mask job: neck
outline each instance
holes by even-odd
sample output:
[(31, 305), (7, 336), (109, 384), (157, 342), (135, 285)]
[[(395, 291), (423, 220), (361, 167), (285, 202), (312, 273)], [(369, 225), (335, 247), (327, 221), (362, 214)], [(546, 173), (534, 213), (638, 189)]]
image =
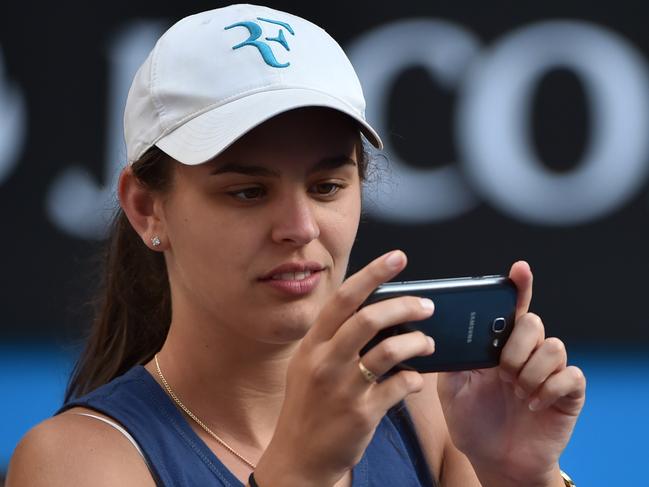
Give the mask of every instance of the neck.
[[(196, 326), (187, 326), (188, 321), (172, 320), (168, 337), (158, 355), (161, 370), (170, 387), (186, 407), (226, 442), (232, 441), (233, 446), (245, 444), (255, 449), (264, 450), (272, 438), (284, 399), (287, 366), (291, 356), (298, 343), (278, 345), (259, 342), (244, 335), (233, 333), (231, 328), (213, 323), (200, 329)], [(161, 383), (153, 360), (146, 367), (156, 380)]]

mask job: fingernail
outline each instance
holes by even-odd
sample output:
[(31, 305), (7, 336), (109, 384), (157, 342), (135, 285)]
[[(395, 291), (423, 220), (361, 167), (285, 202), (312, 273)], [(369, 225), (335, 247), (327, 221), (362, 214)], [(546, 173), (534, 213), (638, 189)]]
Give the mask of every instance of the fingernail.
[(427, 338), (430, 344), (432, 349), (434, 350), (435, 348), (435, 342), (433, 338), (429, 336), (427, 336)]
[(403, 253), (397, 250), (390, 253), (386, 259), (386, 263), (388, 267), (394, 269), (399, 268), (403, 261)]
[(513, 382), (513, 378), (512, 375), (507, 372), (503, 370), (500, 370), (499, 373), (500, 378), (505, 382), (509, 383)]
[(530, 402), (528, 406), (531, 411), (535, 411), (538, 410), (541, 402), (540, 399), (536, 398), (531, 401)]
[(515, 394), (518, 398), (523, 399), (527, 396), (527, 394), (520, 386), (516, 386), (514, 390)]
[(420, 298), (420, 303), (421, 305), (425, 310), (432, 311), (434, 310), (434, 303), (431, 299), (427, 298)]

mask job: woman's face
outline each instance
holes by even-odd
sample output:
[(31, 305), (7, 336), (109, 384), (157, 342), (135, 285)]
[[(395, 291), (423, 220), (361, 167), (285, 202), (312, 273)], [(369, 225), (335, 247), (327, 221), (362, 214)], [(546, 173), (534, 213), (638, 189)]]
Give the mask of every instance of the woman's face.
[(254, 129), (210, 162), (195, 166), (177, 165), (172, 189), (163, 202), (163, 223), (169, 247), (165, 254), (171, 285), (174, 316), (189, 316), (207, 326), (227, 326), (229, 331), (271, 343), (287, 343), (302, 338), (327, 300), (343, 281), (360, 219), (361, 194), (357, 157), (361, 143), (357, 128), (347, 117), (331, 110), (311, 108), (291, 111), (276, 117)]

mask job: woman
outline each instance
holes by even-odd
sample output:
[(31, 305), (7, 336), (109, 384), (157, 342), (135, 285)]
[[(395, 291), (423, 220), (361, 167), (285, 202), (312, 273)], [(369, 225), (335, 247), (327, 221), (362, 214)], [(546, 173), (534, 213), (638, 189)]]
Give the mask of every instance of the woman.
[(361, 134), (379, 148), (381, 140), (364, 119), (364, 103), (358, 80), (342, 50), (323, 30), (298, 17), (258, 6), (236, 5), (183, 18), (162, 37), (136, 76), (126, 105), (125, 126), (129, 165), (121, 174), (118, 191), (121, 206), (108, 254), (105, 296), (90, 339), (72, 378), (65, 407), (55, 416), (30, 431), (15, 451), (7, 480), (9, 487), (51, 485), (235, 485), (286, 486), (435, 485), (434, 477), (444, 486), (572, 486), (560, 471), (557, 462), (584, 403), (585, 378), (578, 368), (566, 366), (566, 351), (559, 339), (545, 337), (541, 319), (527, 311), (532, 293), (532, 274), (524, 261), (513, 265), (510, 275), (519, 289), (516, 324), (496, 369), (436, 375), (404, 371), (377, 382), (395, 364), (410, 357), (434, 353), (434, 340), (417, 332), (386, 339), (359, 359), (359, 351), (379, 329), (431, 316), (434, 304), (414, 297), (396, 298), (356, 310), (372, 290), (404, 269), (407, 257), (400, 251), (389, 252), (344, 281), (361, 211), (361, 184), (368, 164)]

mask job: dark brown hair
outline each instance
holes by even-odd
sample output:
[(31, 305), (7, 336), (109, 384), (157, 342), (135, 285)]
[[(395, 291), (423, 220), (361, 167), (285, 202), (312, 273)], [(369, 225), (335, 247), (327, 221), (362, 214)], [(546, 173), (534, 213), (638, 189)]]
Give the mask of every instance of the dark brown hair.
[[(101, 256), (103, 270), (95, 302), (95, 317), (83, 350), (72, 373), (65, 395), (65, 401), (85, 394), (121, 375), (134, 365), (147, 362), (161, 347), (168, 331), (171, 314), (170, 292), (163, 254), (152, 251), (144, 245), (120, 207), (114, 215), (107, 240)], [(142, 185), (151, 190), (163, 192), (169, 189), (172, 181), (173, 160), (158, 148), (154, 146), (132, 165), (132, 171)]]
[[(102, 257), (103, 272), (95, 302), (95, 316), (83, 350), (73, 370), (65, 395), (65, 402), (85, 394), (121, 375), (135, 365), (149, 362), (162, 346), (169, 330), (171, 315), (171, 298), (166, 266), (162, 253), (153, 251), (146, 246), (131, 225), (120, 207), (114, 216)], [(169, 190), (173, 182), (174, 165), (178, 163), (154, 145), (137, 161), (133, 163), (132, 170), (138, 181), (150, 191), (163, 193)], [(369, 158), (367, 149), (360, 143), (357, 155), (359, 174), (361, 181), (365, 180)]]

